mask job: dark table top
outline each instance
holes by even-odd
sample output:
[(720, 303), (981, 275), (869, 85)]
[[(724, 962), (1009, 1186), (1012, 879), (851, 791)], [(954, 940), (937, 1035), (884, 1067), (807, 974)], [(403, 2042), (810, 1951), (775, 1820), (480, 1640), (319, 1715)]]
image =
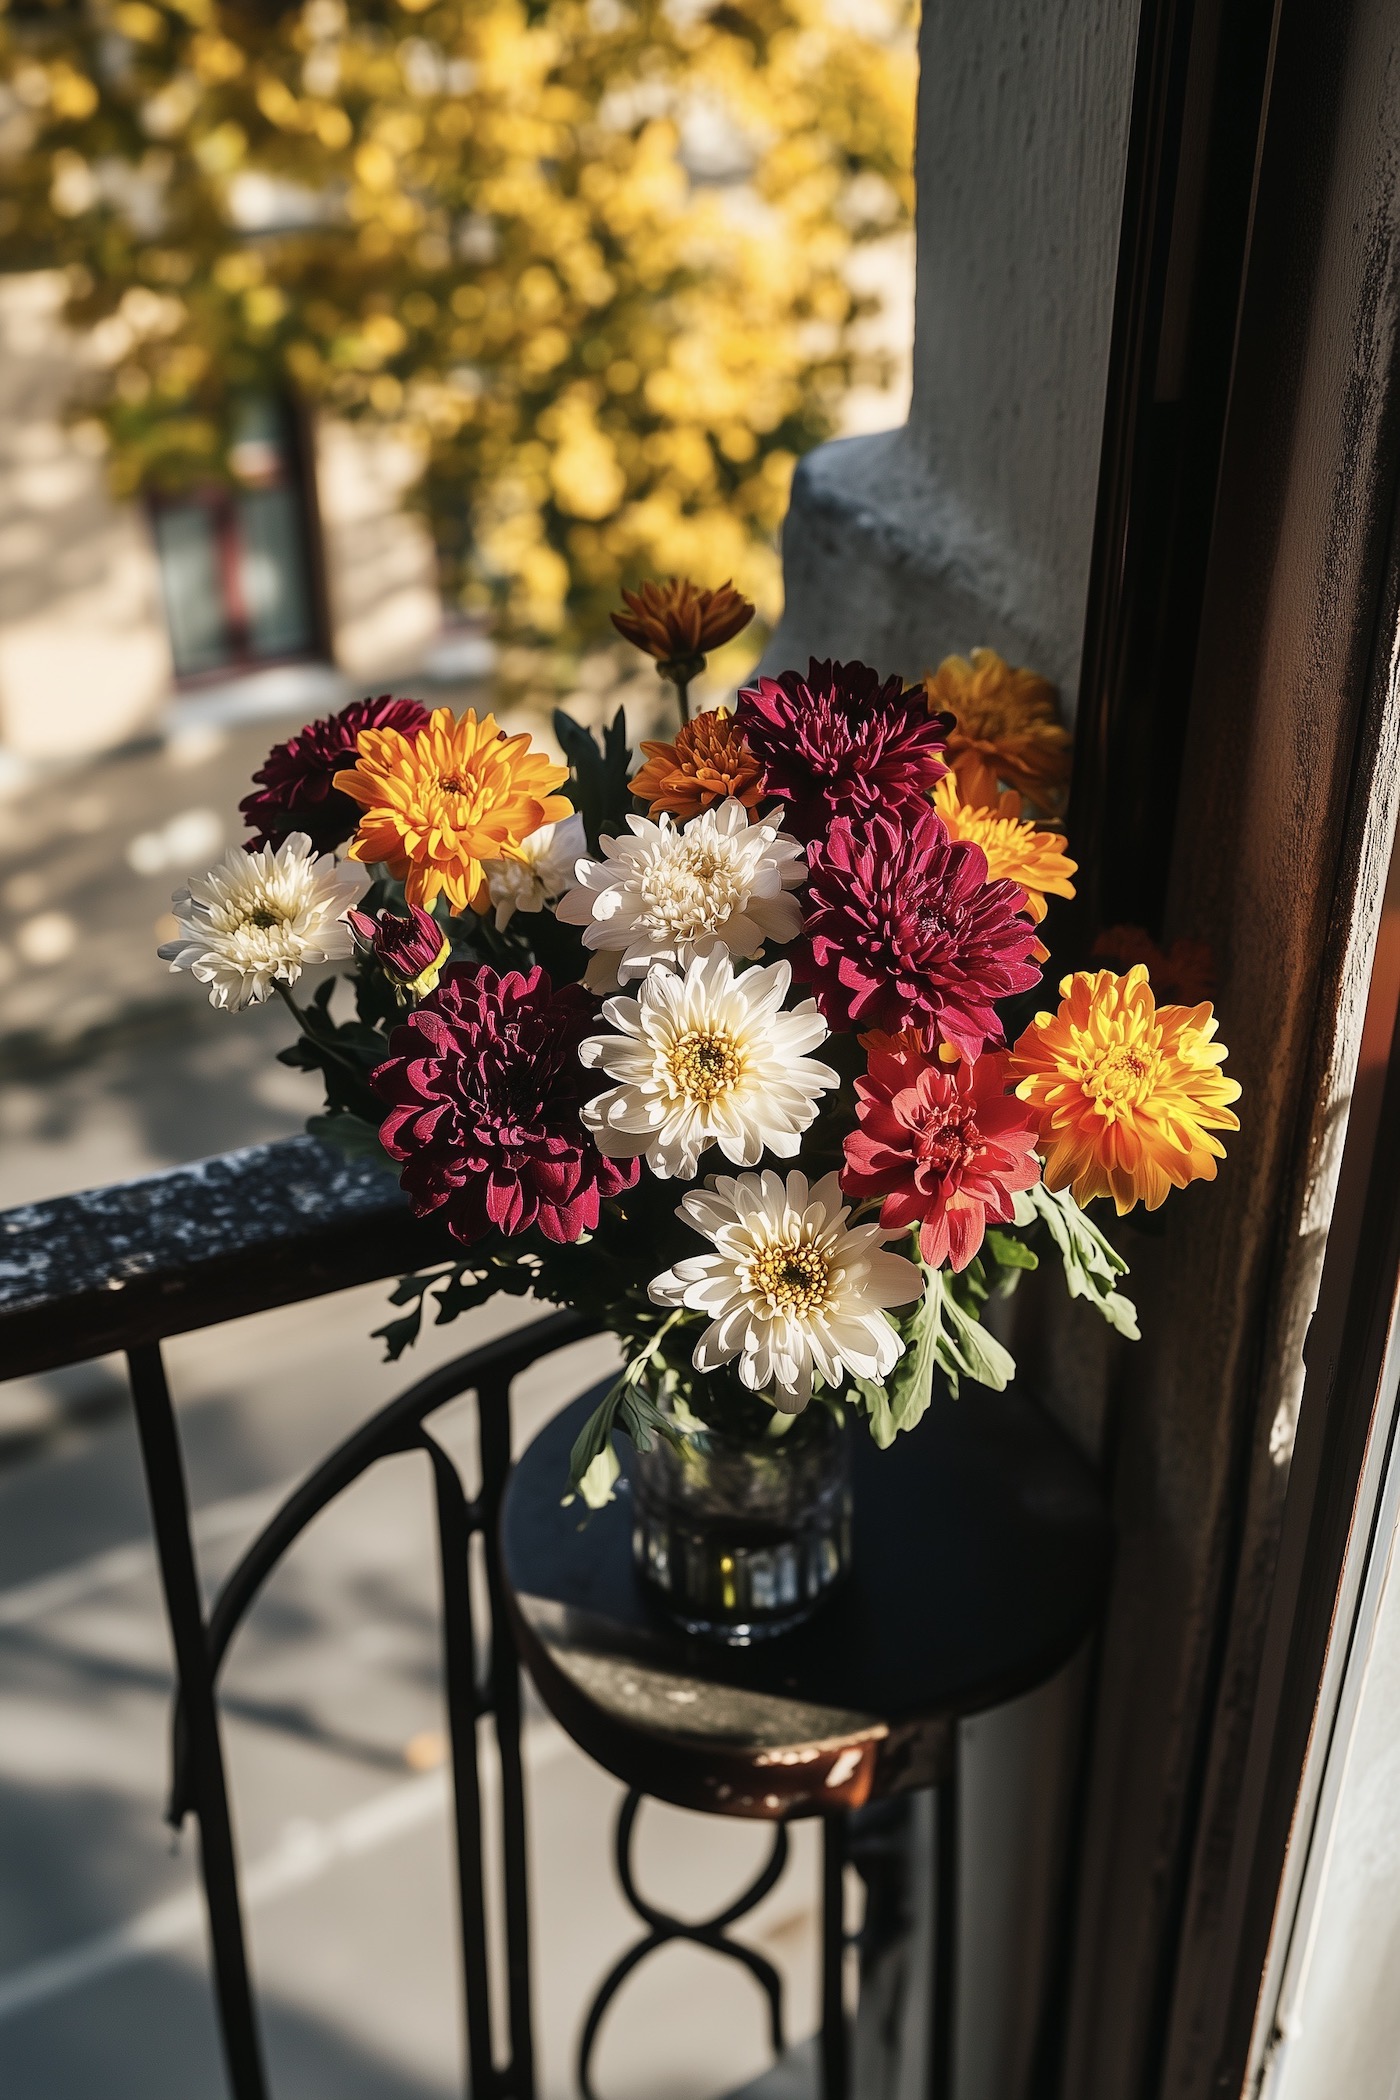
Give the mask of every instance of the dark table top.
[(1076, 1448), (1027, 1394), (968, 1387), (958, 1401), (941, 1389), (920, 1426), (882, 1453), (856, 1429), (853, 1574), (805, 1626), (746, 1648), (730, 1649), (687, 1635), (658, 1607), (633, 1571), (628, 1445), (618, 1439), (624, 1470), (616, 1501), (601, 1513), (562, 1504), (571, 1446), (602, 1385), (556, 1415), (528, 1448), (511, 1478), (502, 1515), (503, 1560), (513, 1616), (526, 1663), (551, 1711), (581, 1746), (625, 1782), (683, 1806), (768, 1819), (859, 1804), (873, 1795), (936, 1782), (946, 1773), (956, 1718), (1022, 1694), (1055, 1675), (1086, 1639), (1103, 1607), (1112, 1533), (1092, 1470)]

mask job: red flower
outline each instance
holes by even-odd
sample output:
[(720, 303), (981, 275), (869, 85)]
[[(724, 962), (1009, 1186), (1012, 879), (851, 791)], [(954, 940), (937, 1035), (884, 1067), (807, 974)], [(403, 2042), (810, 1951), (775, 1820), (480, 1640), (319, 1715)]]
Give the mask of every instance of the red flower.
[(391, 1057), (370, 1075), (375, 1090), (390, 1106), (379, 1135), (390, 1156), (405, 1163), (401, 1181), (417, 1216), (440, 1211), (453, 1237), (470, 1244), (494, 1229), (513, 1236), (536, 1225), (547, 1240), (570, 1243), (598, 1225), (600, 1202), (636, 1182), (639, 1162), (604, 1160), (579, 1122), (581, 1104), (597, 1086), (579, 1064), (578, 1043), (597, 1023), (598, 1003), (578, 984), (553, 989), (543, 969), (504, 974), (459, 965), (446, 971), (439, 986), (390, 1037)]
[(863, 1039), (870, 1053), (868, 1075), (856, 1081), (858, 1128), (846, 1138), (842, 1187), (852, 1197), (885, 1196), (879, 1221), (890, 1230), (920, 1224), (920, 1253), (929, 1266), (963, 1270), (981, 1248), (987, 1222), (1010, 1223), (1014, 1213), (1014, 1193), (1038, 1182), (1037, 1117), (1006, 1088), (1006, 1059), (994, 1053), (949, 1068), (931, 1060), (916, 1034), (894, 1037), (870, 1035)]
[(1042, 974), (1033, 959), (1037, 937), (1020, 887), (1007, 880), (988, 881), (986, 855), (972, 842), (951, 841), (945, 826), (930, 808), (910, 827), (873, 814), (858, 827), (844, 818), (833, 824), (828, 840), (810, 843), (804, 940), (793, 956), (794, 976), (813, 987), (818, 1006), (833, 1029), (917, 1027), (943, 1039), (970, 1062), (1003, 1033), (994, 1002), (1035, 985)]
[(360, 824), (359, 805), (332, 785), (335, 772), (355, 763), (360, 730), (392, 728), (411, 738), (428, 723), (427, 713), (416, 700), (386, 695), (354, 702), (334, 716), (310, 723), (286, 743), (275, 746), (253, 778), (263, 785), (240, 802), (240, 812), (254, 833), (246, 842), (249, 850), (282, 843), (293, 831), (308, 833), (317, 852), (330, 852), (350, 838)]
[(947, 770), (942, 750), (952, 717), (930, 714), (922, 687), (906, 694), (901, 678), (881, 681), (878, 673), (864, 665), (813, 661), (805, 680), (794, 670), (741, 691), (736, 701), (735, 723), (765, 775), (765, 793), (787, 804), (783, 826), (804, 842), (824, 836), (833, 820), (844, 815), (858, 822), (876, 811), (913, 821), (927, 804), (931, 788)]

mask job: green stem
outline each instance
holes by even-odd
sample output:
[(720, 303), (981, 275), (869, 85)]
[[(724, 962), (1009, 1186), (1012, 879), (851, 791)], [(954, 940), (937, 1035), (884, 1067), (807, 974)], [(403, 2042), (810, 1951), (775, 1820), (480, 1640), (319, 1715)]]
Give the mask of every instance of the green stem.
[(676, 684), (676, 691), (681, 723), (682, 727), (688, 724), (690, 717), (688, 694), (689, 686), (689, 679), (677, 679)]
[(309, 1015), (294, 998), (287, 984), (282, 979), (274, 979), (272, 984), (297, 1023), (299, 1032), (320, 1049), (333, 1057), (362, 1080), (366, 1077), (362, 1062), (316, 1032)]

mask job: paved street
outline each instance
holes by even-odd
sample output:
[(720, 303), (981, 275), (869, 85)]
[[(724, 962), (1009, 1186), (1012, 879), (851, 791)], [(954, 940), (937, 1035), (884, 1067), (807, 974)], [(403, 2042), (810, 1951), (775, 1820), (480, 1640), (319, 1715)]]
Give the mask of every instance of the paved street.
[[(222, 2092), (190, 1842), (174, 1848), (162, 1818), (170, 1669), (132, 1425), (118, 1366), (107, 1362), (0, 1386), (0, 2090), (7, 2100), (220, 2100)], [(271, 1584), (236, 1649), (225, 1680), (228, 1746), (276, 2100), (433, 2100), (462, 2091), (437, 1652), (437, 1594), (422, 1466), (407, 1457), (384, 1466), (318, 1522)], [(6, 809), (0, 875), (7, 982), (0, 989), (0, 1204), (9, 1205), (293, 1131), (313, 1104), (308, 1082), (271, 1062), (288, 1030), (277, 1008), (231, 1018), (212, 1013), (149, 955), (169, 888), (188, 871), (133, 840), (163, 836), (201, 867), (236, 828), (232, 804), (278, 723), (224, 730), (42, 785)], [(375, 1286), (180, 1339), (169, 1348), (205, 1576), (216, 1580), (292, 1480), (407, 1377), (521, 1318), (512, 1304), (427, 1337), (406, 1371), (377, 1362), (385, 1289)], [(577, 2027), (592, 1988), (636, 1928), (612, 1881), (611, 1826), (619, 1792), (535, 1709), (527, 1730), (542, 2097), (569, 2096)], [(733, 1965), (675, 1947), (637, 1974), (606, 2028), (595, 2074), (609, 2100), (701, 2100), (755, 2077), (767, 2060), (759, 2000)], [(766, 1844), (761, 1831), (648, 1807), (642, 1841), (643, 1885), (683, 1912), (701, 1915), (748, 1879)], [(745, 1928), (790, 1977), (790, 2031), (808, 2033), (815, 2022), (812, 1831), (800, 1830), (789, 1875)], [(599, 1341), (545, 1366), (523, 1397), (521, 1436), (610, 1360)], [(213, 842), (192, 851), (198, 811)]]

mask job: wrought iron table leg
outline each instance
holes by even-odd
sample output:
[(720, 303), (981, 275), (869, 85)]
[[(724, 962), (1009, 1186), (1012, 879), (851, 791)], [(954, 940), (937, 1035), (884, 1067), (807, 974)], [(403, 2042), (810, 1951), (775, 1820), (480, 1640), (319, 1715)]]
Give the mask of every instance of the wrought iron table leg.
[(959, 1905), (958, 1860), (959, 1791), (958, 1786), (958, 1733), (954, 1724), (948, 1774), (936, 1791), (936, 1873), (934, 1935), (933, 2017), (930, 2058), (930, 2100), (953, 2100), (955, 2084), (958, 1913)]
[(841, 1811), (823, 1816), (822, 1860), (820, 2094), (822, 2100), (847, 2100), (849, 2077), (849, 2043), (844, 1988), (846, 1945), (844, 1878), (847, 1849), (846, 1817)]
[(596, 1991), (581, 2035), (577, 2063), (577, 2081), (582, 2100), (596, 2100), (591, 2080), (592, 2057), (604, 2015), (623, 1982), (650, 1953), (675, 1940), (687, 1941), (741, 1963), (764, 1991), (768, 2006), (774, 2057), (783, 2056), (782, 1981), (773, 1964), (754, 1949), (727, 1937), (727, 1928), (756, 1907), (779, 1880), (787, 1861), (788, 1835), (784, 1824), (776, 1824), (770, 1858), (753, 1882), (723, 1910), (703, 1921), (689, 1922), (657, 1909), (639, 1893), (631, 1863), (631, 1845), (637, 1814), (644, 1796), (638, 1789), (630, 1789), (623, 1803), (616, 1830), (616, 1864), (619, 1880), (628, 1903), (648, 1930), (615, 1964)]
[(182, 1723), (187, 1733), (193, 1804), (199, 1827), (200, 1863), (209, 1914), (214, 1979), (226, 2065), (235, 2100), (267, 2100), (267, 2084), (251, 1989), (242, 1922), (237, 1869), (203, 1606), (189, 1525), (188, 1494), (176, 1425), (159, 1343), (134, 1347), (128, 1354), (129, 1373), (179, 1687)]

